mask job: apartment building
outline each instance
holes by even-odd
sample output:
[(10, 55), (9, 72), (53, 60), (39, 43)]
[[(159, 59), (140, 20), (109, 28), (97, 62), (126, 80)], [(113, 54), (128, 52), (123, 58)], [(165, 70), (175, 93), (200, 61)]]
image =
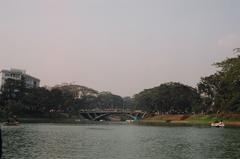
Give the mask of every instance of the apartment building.
[(0, 73), (0, 86), (4, 85), (7, 79), (19, 80), (24, 79), (25, 83), (25, 86), (28, 88), (35, 88), (40, 86), (40, 80), (37, 78), (27, 74), (25, 70), (15, 69), (12, 69), (8, 70), (2, 70)]

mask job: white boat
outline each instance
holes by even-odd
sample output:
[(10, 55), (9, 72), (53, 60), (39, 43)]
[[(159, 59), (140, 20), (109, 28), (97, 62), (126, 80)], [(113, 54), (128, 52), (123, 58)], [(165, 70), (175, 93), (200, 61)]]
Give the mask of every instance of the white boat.
[(219, 122), (217, 123), (211, 123), (211, 126), (214, 127), (224, 127), (225, 126), (223, 122)]

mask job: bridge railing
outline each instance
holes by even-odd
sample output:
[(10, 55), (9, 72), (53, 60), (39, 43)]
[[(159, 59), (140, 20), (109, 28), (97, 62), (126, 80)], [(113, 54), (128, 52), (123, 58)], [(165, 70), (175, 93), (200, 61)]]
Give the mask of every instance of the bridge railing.
[(114, 112), (118, 113), (116, 112), (123, 113), (144, 113), (143, 111), (139, 110), (131, 111), (133, 110), (123, 109), (83, 109), (78, 112), (87, 113), (110, 113)]

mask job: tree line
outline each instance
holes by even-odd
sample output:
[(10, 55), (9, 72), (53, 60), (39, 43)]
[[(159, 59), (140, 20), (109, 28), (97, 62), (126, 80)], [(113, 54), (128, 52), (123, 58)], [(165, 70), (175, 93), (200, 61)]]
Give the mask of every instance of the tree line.
[(26, 88), (25, 85), (24, 79), (20, 80), (7, 79), (1, 90), (0, 101), (0, 109), (1, 107), (0, 115), (3, 117), (14, 115), (23, 116), (48, 117), (53, 117), (54, 114), (59, 116), (61, 114), (69, 117), (73, 116), (77, 116), (80, 111), (92, 110), (93, 109), (99, 110), (106, 109), (123, 109), (121, 108), (129, 109), (131, 104), (131, 98), (129, 97), (121, 98), (123, 97), (110, 93), (112, 92), (99, 92), (93, 89), (84, 86), (69, 84), (64, 84), (55, 86), (51, 88), (42, 87), (36, 88)]
[(54, 114), (65, 114), (70, 117), (78, 114), (80, 111), (92, 109), (98, 110), (105, 109), (122, 109), (141, 110), (149, 112), (155, 112), (171, 114), (194, 113), (210, 113), (233, 112), (240, 112), (240, 55), (238, 55), (214, 64), (214, 66), (218, 68), (217, 72), (206, 77), (202, 77), (196, 88), (176, 82), (163, 83), (159, 86), (141, 91), (140, 93), (134, 95), (134, 97), (123, 97), (113, 94), (110, 92), (99, 92), (93, 89), (83, 86), (68, 84), (57, 85), (51, 88), (42, 87), (29, 89), (25, 87), (24, 79), (20, 80), (7, 79), (1, 89), (0, 100), (0, 116), (8, 116), (12, 114), (19, 115), (50, 116), (50, 117)]
[(240, 112), (240, 55), (230, 58), (228, 58), (220, 62), (213, 64), (219, 70), (217, 72), (211, 75), (206, 77), (202, 77), (197, 85), (197, 89), (180, 83), (173, 82), (161, 84), (160, 86), (145, 90), (135, 95), (134, 100), (135, 98), (136, 106), (140, 109), (156, 112), (157, 111), (161, 113), (211, 113), (234, 112)]

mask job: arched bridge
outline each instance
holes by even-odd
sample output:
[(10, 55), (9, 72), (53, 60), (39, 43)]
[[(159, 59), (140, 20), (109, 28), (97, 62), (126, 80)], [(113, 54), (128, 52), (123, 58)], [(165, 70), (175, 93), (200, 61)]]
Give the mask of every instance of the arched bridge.
[(133, 120), (138, 120), (143, 118), (146, 114), (147, 113), (142, 112), (126, 111), (83, 111), (79, 113), (79, 114), (83, 120), (84, 119), (95, 121), (98, 121), (103, 120), (109, 117), (110, 116), (125, 116), (125, 117), (130, 119)]

